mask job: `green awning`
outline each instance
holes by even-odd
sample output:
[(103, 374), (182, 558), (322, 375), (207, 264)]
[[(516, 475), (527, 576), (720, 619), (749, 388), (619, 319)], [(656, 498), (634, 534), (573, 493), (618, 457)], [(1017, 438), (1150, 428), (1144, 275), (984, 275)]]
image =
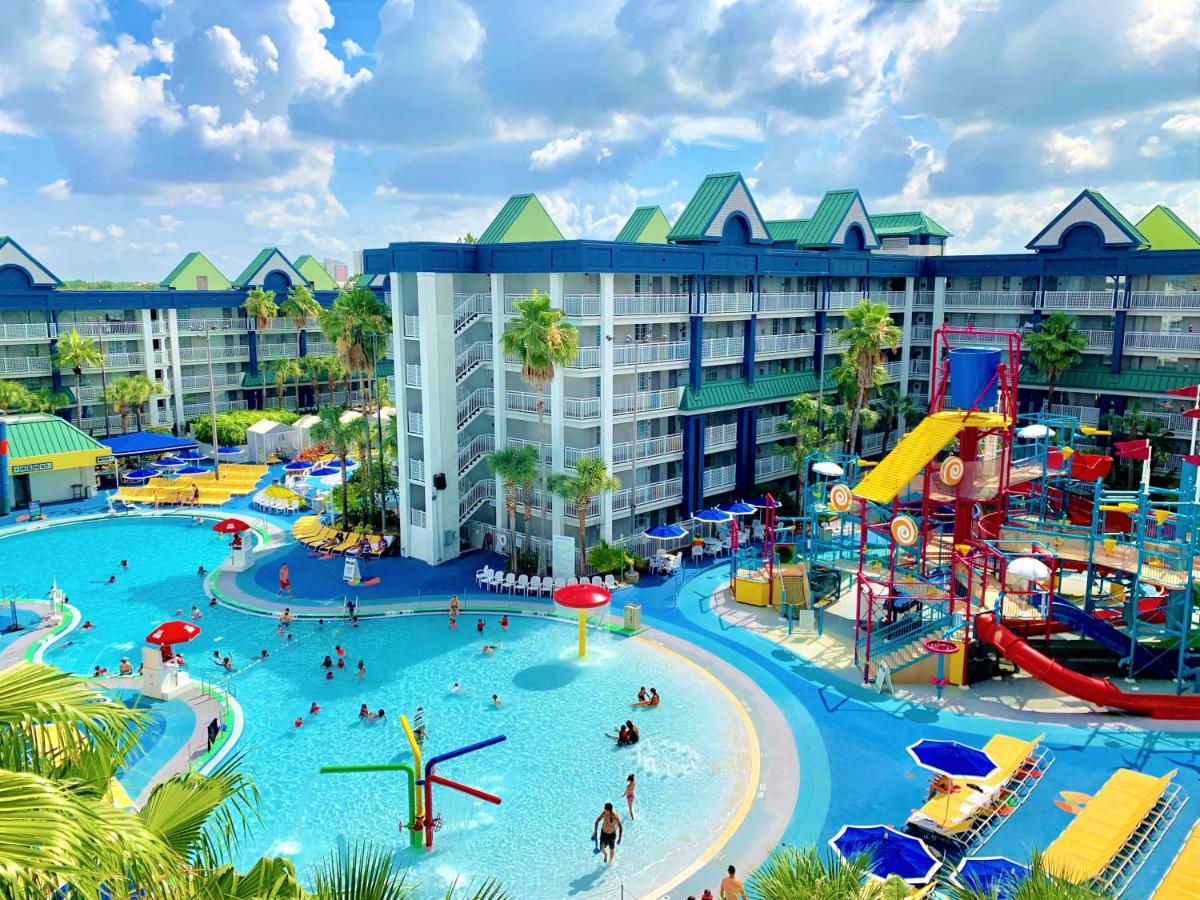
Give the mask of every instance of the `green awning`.
[[(1059, 376), (1055, 383), (1056, 390), (1066, 389), (1098, 394), (1138, 393), (1145, 394), (1162, 394), (1171, 389), (1193, 385), (1200, 381), (1200, 374), (1165, 370), (1128, 370), (1113, 374), (1109, 369), (1096, 366), (1080, 366), (1071, 369)], [(1022, 366), (1020, 381), (1021, 386), (1044, 387), (1047, 383), (1047, 377), (1029, 362)]]
[(718, 409), (725, 409), (790, 400), (801, 394), (814, 393), (819, 389), (815, 372), (784, 373), (757, 377), (752, 385), (742, 378), (722, 381), (707, 382), (698, 389), (686, 387), (679, 408), (681, 414), (695, 413)]

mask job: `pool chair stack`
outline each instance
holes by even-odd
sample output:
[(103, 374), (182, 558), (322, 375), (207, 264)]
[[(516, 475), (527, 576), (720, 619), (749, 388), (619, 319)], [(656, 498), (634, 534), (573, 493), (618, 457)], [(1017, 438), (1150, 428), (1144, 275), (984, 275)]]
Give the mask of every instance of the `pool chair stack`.
[(910, 816), (906, 829), (955, 860), (978, 850), (1028, 797), (1053, 761), (1053, 755), (1041, 745), (1042, 736), (1031, 740), (1024, 740), (1005, 735), (995, 735), (981, 748), (997, 764), (998, 770), (986, 779), (953, 779), (954, 791), (948, 794), (936, 794)]
[(1172, 783), (1177, 770), (1158, 777), (1127, 769), (1118, 769), (1086, 803), (1057, 838), (1046, 847), (1042, 861), (1047, 871), (1104, 893), (1118, 896), (1135, 876), (1185, 804), (1187, 799), (1179, 786)]

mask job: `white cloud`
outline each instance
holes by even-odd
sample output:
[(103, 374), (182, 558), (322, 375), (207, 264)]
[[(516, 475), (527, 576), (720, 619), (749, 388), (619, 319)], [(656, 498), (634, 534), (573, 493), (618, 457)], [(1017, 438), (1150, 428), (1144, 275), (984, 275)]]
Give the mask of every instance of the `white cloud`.
[(307, 192), (298, 192), (283, 200), (273, 197), (258, 198), (254, 205), (245, 215), (246, 224), (277, 234), (283, 234), (313, 227), (327, 227), (349, 216), (347, 211), (330, 192), (318, 195)]
[(687, 143), (714, 144), (722, 147), (730, 141), (761, 141), (765, 137), (761, 127), (752, 118), (741, 116), (681, 116), (674, 119), (671, 125), (670, 136), (674, 139)]
[(352, 59), (364, 55), (365, 52), (361, 46), (352, 39), (347, 38), (342, 41), (341, 45), (344, 54), (347, 59)]
[(106, 229), (108, 235), (114, 238), (120, 238), (124, 236), (125, 232), (123, 227), (115, 224), (110, 224)]
[(1072, 137), (1061, 131), (1055, 131), (1042, 143), (1046, 152), (1045, 164), (1067, 172), (1106, 167), (1113, 161), (1113, 145), (1105, 139), (1093, 140), (1083, 136)]
[(146, 228), (154, 228), (169, 233), (178, 229), (184, 223), (167, 212), (159, 216), (155, 219), (143, 218), (138, 218), (135, 222), (139, 225)]
[(585, 130), (569, 138), (557, 138), (550, 141), (543, 146), (531, 152), (530, 157), (530, 169), (549, 169), (564, 161), (579, 156), (590, 136)]
[(264, 63), (269, 70), (273, 72), (278, 72), (279, 68), (278, 62), (279, 56), (279, 52), (276, 46), (269, 36), (263, 34), (260, 38), (259, 43), (264, 56)]
[(179, 244), (174, 241), (169, 241), (164, 243), (130, 242), (126, 245), (131, 252), (155, 255), (164, 255), (169, 253), (173, 254), (177, 252), (179, 248)]
[(105, 233), (99, 229), (86, 225), (79, 224), (71, 226), (49, 229), (48, 233), (51, 237), (63, 240), (97, 243), (105, 240)]
[(246, 93), (254, 84), (259, 70), (253, 58), (244, 53), (240, 42), (230, 29), (222, 25), (210, 26), (206, 33), (208, 39), (214, 47), (219, 65), (231, 76), (233, 83), (239, 92)]
[(71, 188), (70, 183), (67, 179), (59, 178), (52, 182), (42, 185), (36, 189), (37, 193), (53, 200), (61, 201), (70, 198), (71, 194)]
[(0, 176), (0, 188), (6, 187), (8, 183), (7, 179), (2, 176)]
[(1200, 114), (1194, 113), (1179, 113), (1164, 121), (1161, 126), (1164, 130), (1190, 137), (1200, 137)]
[(1160, 136), (1156, 135), (1150, 135), (1142, 145), (1139, 150), (1141, 156), (1152, 159), (1157, 159), (1172, 155), (1175, 152), (1171, 146), (1163, 142)]

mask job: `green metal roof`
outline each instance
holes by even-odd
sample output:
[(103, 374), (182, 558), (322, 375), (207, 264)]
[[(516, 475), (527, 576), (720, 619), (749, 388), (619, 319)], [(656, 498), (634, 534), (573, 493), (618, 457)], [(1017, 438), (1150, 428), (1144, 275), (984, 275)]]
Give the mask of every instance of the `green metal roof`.
[(169, 287), (194, 260), (202, 254), (198, 251), (192, 251), (185, 255), (180, 261), (160, 283), (164, 287)]
[(951, 233), (922, 212), (901, 212), (870, 215), (869, 219), (877, 236), (928, 235), (940, 237), (951, 237)]
[(806, 372), (784, 373), (757, 377), (751, 385), (741, 378), (722, 381), (706, 382), (698, 390), (689, 386), (685, 388), (679, 408), (681, 413), (692, 413), (715, 409), (731, 408), (792, 399), (800, 394), (816, 392), (818, 388), (816, 376), (811, 370)]
[[(241, 387), (245, 388), (274, 387), (275, 383), (270, 364), (261, 365), (259, 373), (244, 372)], [(394, 364), (390, 357), (378, 360), (376, 367), (376, 373), (379, 378), (390, 378), (394, 373)], [(288, 382), (289, 385), (309, 385), (312, 377), (305, 373), (300, 377)], [(323, 388), (328, 380), (320, 375), (317, 380), (319, 385)], [(304, 358), (300, 358), (301, 363)]]
[(832, 240), (838, 228), (849, 211), (858, 192), (853, 189), (826, 192), (813, 214), (807, 221), (806, 225), (797, 238), (797, 244), (804, 247), (827, 247), (832, 245)]
[(704, 231), (709, 225), (732, 190), (742, 177), (739, 172), (732, 172), (706, 176), (689, 202), (680, 217), (667, 235), (668, 241), (697, 241), (704, 239)]
[(338, 286), (333, 278), (311, 254), (303, 254), (295, 260), (294, 267), (312, 286), (314, 290), (336, 290)]
[[(1162, 394), (1171, 389), (1193, 385), (1197, 382), (1195, 373), (1166, 370), (1128, 370), (1114, 374), (1105, 366), (1093, 365), (1072, 367), (1055, 381), (1056, 389), (1071, 389), (1100, 394), (1117, 393)], [(1047, 383), (1046, 376), (1029, 362), (1021, 366), (1020, 381), (1022, 385), (1043, 386)]]
[(534, 194), (520, 194), (510, 197), (493, 220), (478, 239), (478, 244), (532, 241), (563, 240), (562, 234), (541, 203)]
[(1137, 223), (1137, 230), (1148, 240), (1150, 250), (1193, 250), (1200, 249), (1200, 236), (1194, 231), (1171, 209), (1162, 205), (1157, 205)]
[(644, 206), (636, 208), (615, 239), (616, 242), (665, 243), (670, 230), (670, 224), (659, 206)]
[(213, 290), (224, 290), (230, 288), (231, 284), (224, 274), (200, 251), (193, 251), (188, 253), (160, 283), (160, 287), (190, 290), (195, 290), (195, 276), (206, 275), (210, 280), (209, 288)]
[(256, 256), (237, 278), (233, 282), (234, 288), (243, 288), (258, 271), (277, 250), (275, 247), (264, 247)]
[(1087, 189), (1083, 191), (1123, 228), (1130, 232), (1139, 246), (1149, 245), (1145, 238), (1132, 223), (1098, 191)]
[(804, 231), (809, 221), (805, 218), (796, 218), (798, 219), (772, 220), (763, 222), (772, 240), (778, 242), (795, 242)]
[(1057, 245), (1049, 245), (1039, 248), (1045, 236), (1064, 216), (1069, 211), (1079, 204), (1085, 197), (1089, 199), (1115, 224), (1126, 234), (1128, 240), (1113, 242), (1105, 242), (1105, 246), (1123, 246), (1127, 244), (1136, 249), (1143, 249), (1149, 246), (1145, 236), (1131, 223), (1098, 191), (1091, 189), (1085, 189), (1068, 204), (1026, 245), (1026, 249), (1052, 249), (1052, 246), (1061, 246), (1061, 233)]
[(8, 439), (10, 446), (10, 457), (13, 462), (18, 462), (22, 459), (33, 458), (84, 451), (95, 451), (108, 455), (108, 449), (70, 423), (56, 416), (45, 414), (24, 414), (0, 417), (4, 421), (8, 423)]

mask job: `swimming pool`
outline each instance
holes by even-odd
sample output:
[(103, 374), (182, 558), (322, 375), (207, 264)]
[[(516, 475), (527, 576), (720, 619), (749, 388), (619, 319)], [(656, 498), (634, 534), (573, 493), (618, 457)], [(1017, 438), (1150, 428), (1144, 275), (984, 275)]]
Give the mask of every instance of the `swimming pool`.
[[(263, 824), (245, 844), (239, 863), (245, 866), (262, 854), (289, 854), (302, 870), (330, 849), (361, 839), (393, 845), (432, 897), (456, 878), (496, 876), (528, 898), (599, 895), (623, 885), (634, 896), (661, 886), (703, 852), (726, 827), (746, 790), (752, 745), (745, 715), (733, 698), (699, 668), (644, 641), (596, 631), (590, 636), (588, 661), (575, 660), (575, 632), (569, 624), (546, 618), (516, 616), (503, 634), (496, 616), (487, 616), (483, 641), (474, 634), (474, 617), (451, 632), (444, 616), (401, 616), (350, 626), (299, 622), (291, 640), (277, 635), (274, 621), (205, 606), (196, 567), (218, 565), (225, 547), (208, 529), (180, 520), (125, 519), (58, 527), (0, 540), (0, 561), (30, 593), (52, 574), (95, 629), (75, 632), (46, 652), (45, 661), (85, 674), (98, 664), (113, 668), (123, 654), (133, 658), (147, 630), (179, 609), (203, 608), (202, 636), (185, 648), (193, 673), (222, 682), (221, 671), (207, 660), (214, 650), (230, 655), (240, 670), (228, 681), (244, 710), (246, 762), (262, 794)], [(408, 760), (407, 744), (395, 718), (424, 706), (428, 756), (502, 733), (505, 743), (444, 764), (440, 774), (500, 795), (499, 808), (439, 788), (434, 805), (445, 821), (432, 853), (409, 850), (397, 827), (407, 808), (402, 774), (318, 775), (319, 767)], [(611, 872), (597, 865), (590, 838), (592, 823), (606, 800), (622, 811), (621, 791), (630, 772), (638, 776), (637, 812)], [(629, 717), (639, 722), (644, 738), (637, 747), (617, 749), (603, 734)], [(656, 710), (630, 710), (629, 704), (640, 685), (657, 687), (665, 702)], [(328, 682), (319, 663), (339, 644), (348, 651), (348, 668)], [(388, 711), (387, 723), (359, 723), (356, 712), (362, 702)], [(368, 669), (361, 682), (352, 671), (359, 658)], [(479, 652), (484, 641), (500, 645), (492, 656)], [(313, 700), (322, 707), (315, 717), (307, 713)]]

